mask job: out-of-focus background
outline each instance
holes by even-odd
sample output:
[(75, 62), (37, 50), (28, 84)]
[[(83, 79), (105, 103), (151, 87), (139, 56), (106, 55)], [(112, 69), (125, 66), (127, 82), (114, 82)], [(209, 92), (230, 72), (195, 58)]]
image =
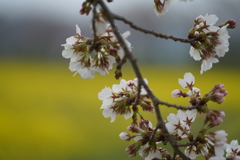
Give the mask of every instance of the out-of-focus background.
[[(105, 78), (98, 75), (93, 79), (83, 80), (77, 75), (73, 78), (73, 73), (68, 70), (68, 60), (62, 58), (61, 53), (63, 49), (60, 45), (65, 43), (65, 39), (75, 34), (75, 25), (78, 24), (84, 36), (91, 36), (90, 22), (91, 16), (82, 16), (78, 14), (84, 0), (10, 0), (0, 0), (0, 132), (0, 160), (92, 160), (99, 159), (108, 160), (113, 159), (118, 160), (129, 159), (124, 149), (133, 142), (124, 142), (118, 137), (119, 133), (127, 131), (126, 127), (132, 122), (119, 116), (114, 123), (110, 123), (110, 119), (106, 119), (102, 116), (101, 103), (97, 95), (104, 87), (120, 83), (114, 79), (113, 70)], [(228, 134), (228, 143), (233, 139), (239, 139), (240, 130), (238, 126), (240, 106), (239, 100), (240, 64), (239, 44), (240, 32), (239, 26), (233, 30), (229, 30), (230, 40), (230, 50), (226, 54), (224, 58), (220, 58), (220, 63), (214, 64), (212, 69), (200, 76), (200, 63), (193, 60), (189, 55), (189, 44), (184, 44), (147, 35), (133, 30), (121, 22), (116, 22), (121, 32), (132, 31), (128, 39), (133, 47), (133, 52), (138, 59), (143, 76), (147, 78), (154, 93), (162, 100), (188, 106), (187, 99), (173, 99), (170, 94), (172, 90), (180, 88), (176, 78), (182, 78), (185, 72), (192, 72), (196, 78), (196, 87), (201, 89), (202, 94), (207, 93), (216, 83), (223, 83), (229, 94), (222, 105), (209, 103), (209, 108), (223, 110), (227, 113), (224, 122), (215, 129), (225, 129)], [(190, 2), (181, 2), (177, 0), (170, 8), (167, 14), (159, 17), (155, 15), (153, 8), (153, 1), (139, 0), (114, 0), (113, 3), (108, 4), (112, 12), (124, 16), (139, 26), (179, 37), (186, 38), (195, 18), (200, 15), (211, 14), (216, 14), (219, 18), (217, 25), (230, 19), (234, 19), (240, 22), (240, 0), (194, 0)], [(127, 80), (136, 78), (128, 64), (123, 70), (123, 78)], [(164, 120), (170, 112), (176, 113), (178, 111), (161, 106)], [(146, 117), (156, 124), (155, 115), (146, 112)], [(198, 119), (194, 132), (202, 125)], [(131, 159), (143, 159), (138, 156)]]

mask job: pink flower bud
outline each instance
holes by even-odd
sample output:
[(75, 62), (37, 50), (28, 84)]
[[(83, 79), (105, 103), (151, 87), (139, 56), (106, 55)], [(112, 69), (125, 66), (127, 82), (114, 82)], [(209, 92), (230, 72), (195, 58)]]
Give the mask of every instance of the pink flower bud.
[(139, 123), (139, 127), (144, 130), (150, 130), (148, 129), (152, 128), (152, 123), (145, 119), (141, 119), (141, 121)]
[(134, 133), (139, 133), (140, 132), (138, 127), (134, 126), (135, 125), (131, 125), (127, 127), (128, 130)]
[(223, 122), (223, 117), (224, 119), (225, 115), (224, 111), (212, 110), (208, 112), (206, 118), (205, 123), (210, 122), (209, 126), (214, 127), (212, 126), (216, 126)]
[(218, 26), (221, 27), (228, 25), (227, 26), (228, 29), (232, 29), (236, 28), (237, 24), (237, 22), (235, 20), (232, 19), (228, 20), (228, 21), (223, 23)]
[(138, 150), (139, 150), (140, 146), (138, 143), (134, 143), (132, 144), (125, 149), (125, 150), (129, 155), (129, 157), (135, 157)]
[(174, 92), (173, 90), (171, 94), (173, 98), (179, 98), (181, 96), (182, 92), (181, 90), (174, 90)]
[(223, 90), (224, 85), (222, 84), (218, 84), (216, 85), (215, 85), (213, 89), (207, 94), (208, 97), (211, 101), (216, 102), (220, 104), (221, 103), (226, 99), (224, 98), (228, 93), (224, 88)]
[(131, 136), (127, 133), (125, 132), (123, 132), (119, 134), (120, 139), (124, 141), (130, 141), (131, 140)]

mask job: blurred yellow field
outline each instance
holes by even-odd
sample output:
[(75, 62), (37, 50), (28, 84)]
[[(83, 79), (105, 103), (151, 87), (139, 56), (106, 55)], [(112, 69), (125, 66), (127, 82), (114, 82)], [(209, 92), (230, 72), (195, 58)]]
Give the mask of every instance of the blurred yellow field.
[[(108, 76), (104, 77), (97, 75), (95, 79), (82, 80), (77, 74), (74, 78), (73, 73), (69, 71), (67, 63), (25, 62), (9, 62), (7, 61), (0, 64), (1, 77), (0, 82), (0, 160), (90, 160), (101, 159), (105, 160), (112, 159), (117, 160), (128, 159), (128, 155), (124, 150), (131, 142), (122, 142), (118, 136), (120, 132), (128, 131), (125, 128), (130, 124), (130, 120), (125, 121), (123, 117), (118, 117), (114, 123), (110, 123), (110, 119), (105, 119), (102, 115), (102, 110), (100, 110), (101, 102), (98, 98), (98, 93), (106, 86), (119, 83), (119, 81), (114, 79), (113, 70)], [(217, 83), (224, 83), (226, 89), (229, 93), (226, 98), (227, 100), (221, 105), (209, 103), (211, 108), (223, 110), (227, 113), (223, 123), (216, 129), (225, 129), (229, 135), (229, 142), (233, 139), (239, 139), (240, 129), (233, 125), (239, 122), (239, 118), (238, 114), (240, 110), (239, 95), (239, 90), (240, 74), (238, 70), (216, 69), (217, 67), (201, 75), (199, 73), (200, 68), (188, 68), (187, 66), (183, 68), (166, 66), (140, 66), (143, 70), (143, 76), (147, 78), (150, 86), (154, 92), (161, 100), (184, 105), (188, 105), (187, 99), (175, 99), (171, 98), (171, 91), (180, 87), (177, 81), (178, 78), (182, 78), (185, 72), (191, 72), (195, 75), (196, 81), (196, 87), (200, 88), (202, 94), (206, 93)], [(135, 78), (130, 67), (124, 67), (124, 79), (129, 80)], [(169, 109), (161, 105), (164, 119), (171, 112), (176, 112), (176, 109)], [(152, 120), (153, 124), (156, 122), (154, 114), (146, 113), (146, 117)], [(200, 123), (196, 128), (201, 127)]]

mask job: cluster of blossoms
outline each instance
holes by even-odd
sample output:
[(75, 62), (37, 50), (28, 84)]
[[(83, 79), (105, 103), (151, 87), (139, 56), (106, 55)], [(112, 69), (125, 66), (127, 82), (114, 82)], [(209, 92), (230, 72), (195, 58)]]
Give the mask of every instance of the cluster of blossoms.
[(223, 130), (219, 130), (221, 131), (217, 131), (209, 134), (212, 134), (207, 137), (211, 142), (214, 146), (214, 155), (209, 158), (209, 160), (240, 160), (240, 145), (239, 145), (237, 140), (232, 140), (229, 144), (225, 143), (227, 142), (227, 140), (226, 136), (229, 135)]
[[(116, 118), (116, 115), (124, 115), (125, 119), (132, 117), (134, 122), (136, 122), (137, 118), (138, 110), (137, 106), (139, 105), (144, 111), (154, 112), (154, 109), (151, 102), (149, 101), (149, 97), (145, 89), (141, 87), (139, 90), (138, 79), (136, 78), (132, 80), (127, 81), (123, 79), (121, 79), (121, 81), (119, 85), (114, 85), (113, 84), (112, 89), (107, 87), (102, 90), (98, 95), (98, 98), (103, 101), (103, 103), (101, 107), (102, 110), (103, 108), (103, 116), (106, 118), (111, 117), (111, 122), (114, 122)], [(148, 83), (146, 79), (144, 79), (144, 80), (146, 84)], [(137, 99), (139, 93), (139, 97), (140, 96), (138, 100)], [(140, 93), (137, 92), (140, 90)], [(133, 106), (135, 107), (130, 107)]]
[(192, 57), (197, 61), (202, 60), (201, 69), (200, 73), (202, 74), (204, 72), (212, 68), (212, 64), (214, 63), (218, 63), (219, 61), (217, 57), (224, 57), (226, 51), (227, 53), (229, 49), (229, 44), (228, 40), (230, 37), (227, 30), (229, 28), (235, 28), (236, 26), (236, 21), (232, 20), (230, 20), (218, 26), (214, 26), (218, 19), (219, 18), (215, 15), (209, 15), (207, 14), (204, 16), (201, 15), (196, 18), (195, 18), (193, 27), (189, 32), (189, 36), (188, 34), (189, 39), (194, 39), (194, 41), (191, 45), (190, 52), (189, 52)]
[[(171, 137), (176, 141), (181, 141), (187, 138), (190, 143), (186, 145), (185, 154), (188, 158), (195, 159), (198, 155), (203, 155), (214, 160), (215, 157), (223, 154), (227, 148), (227, 140), (225, 131), (220, 131), (207, 133), (207, 130), (220, 124), (225, 116), (223, 111), (212, 110), (208, 108), (206, 103), (210, 101), (222, 103), (228, 92), (223, 89), (223, 85), (219, 84), (217, 85), (201, 98), (200, 89), (194, 87), (195, 77), (190, 73), (185, 73), (184, 79), (178, 79), (179, 84), (185, 89), (189, 89), (190, 90), (186, 93), (180, 90), (175, 90), (171, 93), (174, 98), (181, 97), (188, 97), (190, 98), (189, 102), (192, 107), (196, 106), (197, 104), (201, 104), (200, 107), (193, 108), (190, 110), (185, 111), (179, 110), (177, 114), (170, 113), (167, 118), (165, 125)], [(120, 133), (120, 138), (125, 141), (135, 140), (136, 141), (126, 148), (126, 151), (130, 157), (134, 157), (138, 152), (145, 160), (166, 159), (171, 159), (171, 156), (168, 151), (159, 145), (167, 145), (169, 141), (165, 136), (161, 129), (156, 130), (152, 126), (151, 122), (143, 118), (138, 109), (138, 104), (145, 111), (155, 112), (153, 108), (146, 91), (143, 87), (139, 88), (138, 79), (127, 81), (122, 79), (119, 85), (113, 85), (112, 88), (105, 88), (99, 93), (98, 98), (103, 101), (101, 108), (103, 111), (103, 116), (106, 118), (111, 117), (111, 122), (115, 121), (117, 115), (124, 115), (125, 119), (132, 117), (133, 121), (131, 125), (127, 129), (135, 135), (124, 132)], [(191, 132), (191, 125), (196, 118), (198, 112), (206, 116), (203, 126), (195, 137)], [(139, 114), (141, 118), (139, 122), (137, 120), (137, 114)], [(135, 101), (139, 93), (139, 100)], [(231, 155), (236, 152), (231, 151)], [(145, 82), (147, 85), (147, 81), (145, 78)]]
[(228, 145), (226, 136), (228, 135), (224, 130), (220, 130), (215, 132), (211, 132), (207, 135), (206, 133), (202, 139), (202, 137), (198, 137), (196, 138), (200, 141), (199, 142), (189, 146), (187, 148), (185, 151), (185, 155), (186, 155), (191, 159), (197, 159), (195, 158), (199, 155), (204, 155), (206, 159), (213, 160), (239, 160), (240, 158), (240, 145), (238, 145), (238, 141), (236, 140), (232, 140)]
[[(176, 136), (180, 139), (187, 137), (189, 141), (193, 143), (192, 145), (188, 145), (185, 151), (185, 155), (194, 160), (198, 155), (203, 155), (206, 157), (215, 157), (223, 154), (225, 149), (227, 145), (225, 143), (227, 142), (226, 135), (225, 131), (218, 131), (207, 136), (207, 130), (216, 126), (220, 124), (225, 116), (225, 112), (221, 111), (209, 109), (207, 106), (207, 102), (210, 101), (221, 103), (225, 100), (225, 96), (229, 93), (224, 89), (223, 90), (224, 85), (220, 84), (215, 85), (210, 91), (201, 98), (200, 89), (194, 87), (195, 77), (190, 73), (184, 73), (184, 79), (177, 79), (182, 88), (190, 90), (186, 93), (178, 89), (172, 92), (172, 97), (176, 98), (181, 97), (188, 97), (190, 98), (189, 102), (192, 107), (198, 105), (197, 109), (187, 110), (185, 113), (179, 110), (177, 115), (171, 113), (168, 117), (168, 123), (165, 123), (169, 133), (177, 132)], [(197, 112), (205, 115), (206, 116), (203, 127), (200, 131), (197, 137), (194, 139), (192, 134), (190, 132), (190, 126), (196, 117)]]
[[(138, 154), (146, 160), (162, 160), (177, 159), (181, 160), (183, 158), (177, 152), (172, 155), (165, 149), (161, 147), (170, 143), (170, 138), (174, 142), (176, 142), (175, 147), (186, 147), (184, 152), (187, 157), (194, 160), (197, 156), (202, 155), (209, 160), (240, 160), (240, 147), (237, 140), (233, 140), (230, 144), (227, 144), (227, 133), (223, 130), (212, 132), (208, 132), (208, 130), (222, 123), (226, 113), (221, 111), (210, 109), (207, 104), (210, 101), (220, 104), (225, 100), (225, 96), (229, 93), (224, 88), (224, 84), (217, 84), (207, 93), (201, 97), (200, 89), (194, 87), (195, 81), (195, 77), (190, 73), (185, 73), (184, 78), (177, 81), (183, 89), (188, 89), (187, 92), (177, 89), (171, 92), (173, 98), (185, 97), (189, 97), (189, 101), (190, 107), (186, 108), (175, 106), (178, 109), (177, 114), (171, 113), (167, 116), (167, 121), (160, 121), (157, 128), (153, 128), (152, 123), (141, 115), (139, 109), (140, 107), (144, 111), (154, 113), (155, 111), (147, 91), (143, 87), (140, 79), (136, 79), (127, 81), (122, 79), (119, 84), (112, 85), (112, 88), (106, 87), (99, 92), (98, 97), (102, 101), (103, 117), (110, 118), (113, 123), (118, 115), (123, 115), (125, 119), (132, 118), (132, 124), (126, 128), (132, 133), (122, 132), (119, 136), (121, 140), (128, 141), (133, 140), (134, 142), (125, 149), (131, 158)], [(94, 6), (94, 18), (92, 22), (93, 35), (93, 39), (82, 36), (80, 28), (76, 25), (76, 35), (67, 38), (66, 44), (61, 45), (65, 48), (62, 52), (62, 56), (70, 60), (69, 69), (76, 74), (79, 73), (83, 79), (94, 78), (96, 72), (105, 77), (115, 62), (126, 62), (126, 56), (120, 43), (113, 32), (111, 26), (107, 24), (106, 15), (102, 8), (99, 11), (98, 4), (102, 5), (101, 1), (85, 0), (79, 13), (88, 15)], [(190, 55), (196, 60), (202, 60), (201, 70), (200, 74), (212, 68), (212, 63), (217, 63), (219, 57), (223, 57), (228, 50), (229, 43), (228, 41), (229, 37), (227, 29), (236, 27), (236, 21), (230, 20), (218, 26), (214, 26), (218, 19), (216, 15), (208, 15), (204, 16), (200, 15), (195, 19), (192, 29), (190, 29), (188, 37), (191, 43)], [(155, 5), (154, 8), (157, 16), (165, 14), (174, 0), (154, 0)], [(198, 134), (194, 135), (191, 131), (192, 124), (195, 120), (198, 113), (206, 116), (202, 126), (199, 130)], [(131, 45), (126, 39), (130, 34), (129, 30), (121, 35), (127, 47), (131, 52)], [(119, 65), (115, 73), (117, 80), (121, 75), (121, 66)], [(156, 106), (163, 103), (159, 101), (155, 103), (154, 98), (152, 98)], [(189, 141), (181, 145), (182, 140)], [(144, 84), (149, 83), (144, 78)], [(106, 0), (111, 3), (114, 0)], [(164, 104), (170, 107), (173, 105)], [(183, 2), (188, 0), (179, 0)]]
[(150, 143), (149, 139), (150, 140), (153, 133), (154, 129), (151, 122), (145, 119), (141, 119), (139, 123), (137, 124), (133, 124), (127, 127), (127, 128), (130, 132), (135, 133), (135, 135), (131, 135), (125, 132), (120, 133), (119, 138), (125, 141), (129, 141), (133, 138), (135, 142), (126, 148), (126, 152), (131, 156), (128, 157), (135, 157), (138, 151), (140, 153), (138, 154), (146, 160), (159, 159), (164, 159), (168, 157), (169, 159), (170, 155), (167, 150), (159, 147), (155, 144), (161, 143), (166, 144), (167, 142), (163, 135), (162, 137), (162, 132), (158, 130)]
[(189, 102), (191, 106), (194, 106), (199, 105), (197, 109), (199, 113), (201, 113), (206, 114), (205, 125), (208, 124), (208, 127), (213, 127), (218, 125), (224, 120), (221, 120), (225, 117), (225, 113), (222, 111), (208, 109), (207, 104), (208, 101), (216, 102), (220, 104), (221, 103), (225, 100), (225, 96), (229, 93), (224, 89), (223, 90), (224, 85), (223, 84), (219, 84), (215, 85), (212, 89), (201, 98), (200, 95), (201, 97), (200, 89), (199, 89), (195, 87), (194, 88), (195, 78), (191, 73), (185, 73), (184, 75), (184, 79), (178, 79), (179, 84), (183, 87), (181, 88), (187, 89), (188, 87), (189, 91), (187, 93), (182, 91), (178, 89), (172, 91), (172, 97), (175, 98), (184, 97), (188, 97), (190, 98)]
[[(76, 35), (68, 38), (67, 37), (66, 44), (61, 45), (66, 48), (62, 52), (62, 56), (70, 60), (69, 68), (71, 72), (79, 73), (83, 79), (94, 78), (96, 72), (104, 76), (108, 73), (108, 70), (112, 69), (113, 65), (116, 61), (120, 61), (124, 57), (124, 53), (123, 49), (120, 45), (113, 32), (110, 26), (105, 23), (103, 19), (96, 19), (96, 35), (95, 39), (91, 39), (83, 36), (82, 37), (80, 28), (76, 24)], [(131, 45), (126, 39), (130, 34), (129, 30), (123, 34), (122, 35), (130, 51), (131, 49)], [(115, 75), (119, 77), (122, 75)]]

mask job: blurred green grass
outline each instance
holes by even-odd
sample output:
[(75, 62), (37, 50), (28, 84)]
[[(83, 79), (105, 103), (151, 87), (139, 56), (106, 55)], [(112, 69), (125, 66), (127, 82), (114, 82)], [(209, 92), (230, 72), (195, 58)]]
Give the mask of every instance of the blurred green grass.
[[(114, 84), (118, 84), (120, 80), (115, 80), (112, 70), (108, 76), (104, 77), (98, 75), (93, 79), (83, 80), (77, 75), (73, 77), (73, 73), (68, 70), (68, 63), (64, 63), (20, 61), (1, 61), (0, 66), (0, 71), (1, 75), (0, 82), (0, 160), (90, 160), (101, 159), (106, 160), (111, 159), (118, 160), (129, 159), (125, 149), (132, 142), (123, 142), (118, 138), (119, 133), (124, 132), (131, 121), (118, 116), (114, 123), (110, 123), (110, 119), (105, 119), (102, 115), (102, 110), (100, 110), (101, 102), (98, 98), (98, 93), (106, 86), (110, 87)], [(224, 110), (226, 114), (224, 122), (215, 129), (224, 129), (229, 133), (228, 140), (237, 139), (240, 133), (240, 127), (233, 125), (239, 123), (239, 87), (240, 77), (239, 70), (213, 67), (213, 69), (201, 75), (199, 73), (200, 69), (187, 66), (164, 66), (144, 65), (140, 67), (144, 76), (148, 79), (150, 87), (153, 91), (161, 100), (183, 105), (188, 105), (187, 99), (173, 99), (170, 94), (172, 90), (180, 88), (177, 79), (183, 77), (184, 72), (191, 72), (195, 75), (196, 81), (195, 86), (201, 89), (202, 94), (206, 93), (217, 83), (225, 84), (225, 87), (229, 94), (226, 101), (221, 105), (210, 103), (210, 108)], [(125, 66), (123, 70), (123, 78), (128, 80), (136, 78), (130, 66)], [(161, 106), (162, 113), (164, 120), (170, 112), (176, 113), (176, 110)], [(150, 113), (143, 114), (155, 124), (155, 115)], [(200, 121), (196, 122), (195, 132), (197, 132), (197, 128), (201, 126)], [(133, 159), (143, 159), (138, 157)]]

